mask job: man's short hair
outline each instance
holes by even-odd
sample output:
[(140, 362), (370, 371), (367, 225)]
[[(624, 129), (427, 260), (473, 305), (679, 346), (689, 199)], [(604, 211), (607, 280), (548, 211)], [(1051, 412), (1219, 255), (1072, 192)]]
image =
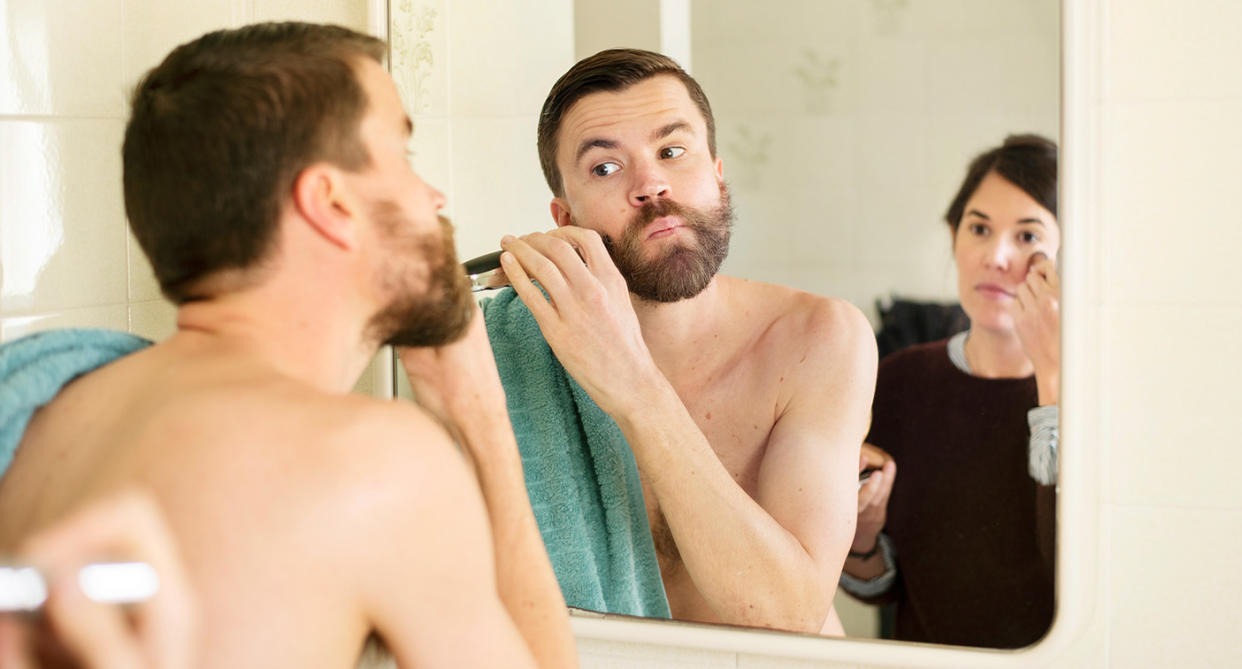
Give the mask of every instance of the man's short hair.
[(367, 58), (381, 63), (388, 49), (381, 40), (340, 27), (299, 23), (269, 23), (213, 32), (176, 48), (162, 63), (144, 76), (133, 93), (123, 149), (124, 200), (131, 229), (149, 260), (164, 294), (177, 304), (206, 297), (198, 283), (223, 270), (241, 270), (243, 275), (263, 261), (276, 241), (277, 221), (297, 175), (311, 163), (323, 160), (353, 171), (369, 165), (370, 158), (357, 130), (369, 102), (355, 69)]
[(1017, 134), (1007, 136), (1002, 145), (987, 151), (974, 158), (968, 167), (966, 176), (945, 214), (945, 221), (956, 234), (965, 211), (965, 206), (984, 178), (990, 173), (995, 173), (1019, 188), (1056, 218), (1057, 212), (1058, 148), (1053, 141), (1035, 134)]
[(545, 178), (554, 195), (559, 197), (564, 195), (562, 176), (556, 162), (559, 129), (565, 113), (580, 99), (592, 93), (622, 91), (633, 85), (658, 75), (672, 75), (683, 83), (691, 99), (700, 111), (705, 121), (710, 154), (714, 159), (716, 155), (715, 122), (710, 105), (699, 84), (672, 59), (659, 53), (636, 49), (608, 49), (579, 61), (554, 84), (543, 105), (538, 124), (538, 153)]

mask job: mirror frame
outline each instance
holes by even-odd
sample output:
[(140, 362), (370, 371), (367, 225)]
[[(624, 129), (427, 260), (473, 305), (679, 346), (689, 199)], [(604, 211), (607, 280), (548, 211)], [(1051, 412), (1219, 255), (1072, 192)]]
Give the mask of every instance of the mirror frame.
[[(1102, 441), (1099, 394), (1101, 383), (1101, 325), (1091, 312), (1101, 293), (1099, 231), (1090, 222), (1099, 220), (1100, 83), (1103, 52), (1103, 9), (1101, 0), (1061, 0), (1061, 115), (1059, 204), (1062, 214), (1062, 382), (1057, 526), (1056, 609), (1052, 626), (1040, 643), (1013, 651), (858, 638), (839, 638), (589, 613), (570, 618), (578, 641), (618, 642), (640, 647), (717, 651), (778, 658), (823, 660), (877, 666), (928, 667), (1013, 667), (1051, 664), (1084, 632), (1094, 616), (1103, 575), (1102, 563), (1104, 474)], [(368, 26), (378, 37), (389, 39), (389, 0), (368, 0)], [(376, 388), (392, 389), (394, 364), (376, 364)], [(390, 348), (380, 355), (392, 356)]]

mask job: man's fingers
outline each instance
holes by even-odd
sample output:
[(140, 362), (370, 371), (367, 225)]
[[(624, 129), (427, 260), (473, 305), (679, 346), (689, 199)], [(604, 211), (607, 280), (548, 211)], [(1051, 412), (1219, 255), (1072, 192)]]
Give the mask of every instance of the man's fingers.
[(29, 638), (30, 634), (27, 624), (9, 614), (0, 614), (0, 668), (7, 669), (31, 669), (35, 668), (35, 662), (31, 655), (31, 650)]
[(126, 668), (143, 666), (143, 655), (136, 635), (124, 618), (124, 614), (118, 606), (100, 604), (88, 600), (77, 587), (76, 579), (59, 579), (59, 586), (54, 586), (45, 605), (45, 611), (60, 643), (86, 667)]
[(555, 306), (532, 281), (519, 260), (512, 252), (507, 251), (500, 256), (502, 265), (511, 281), (511, 285), (525, 305), (532, 313), (541, 328), (545, 327), (556, 318), (556, 310)]

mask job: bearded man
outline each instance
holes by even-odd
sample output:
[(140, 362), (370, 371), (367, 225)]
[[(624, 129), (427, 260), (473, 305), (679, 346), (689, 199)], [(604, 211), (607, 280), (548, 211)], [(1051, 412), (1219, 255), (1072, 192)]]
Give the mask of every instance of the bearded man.
[[(519, 456), (504, 413), (504, 395), (445, 219), (438, 216), (445, 197), (415, 174), (405, 153), (413, 128), (382, 62), (387, 44), (337, 26), (262, 24), (211, 33), (179, 47), (139, 82), (123, 148), (125, 211), (166, 297), (178, 304), (176, 333), (158, 344), (125, 342), (129, 354), (73, 379), (30, 418), (0, 485), (0, 553), (14, 552), (25, 538), (118, 490), (145, 489), (166, 519), (202, 605), (201, 645), (181, 639), (186, 667), (354, 667), (368, 639), (381, 639), (401, 666), (576, 666), (569, 621), (525, 494)], [(404, 354), (423, 408), (348, 393), (365, 366), (384, 342), (413, 347)], [(463, 395), (443, 373), (449, 363), (472, 365), (477, 382)], [(30, 339), (5, 352), (18, 360), (50, 339)], [(91, 343), (70, 332), (73, 350)]]
[[(648, 51), (621, 49), (602, 52), (578, 62), (552, 87), (539, 118), (538, 145), (543, 171), (554, 196), (550, 205), (555, 231), (502, 239), (502, 267), (560, 365), (623, 433), (641, 479), (640, 521), (650, 531), (672, 619), (842, 634), (831, 603), (854, 530), (859, 450), (867, 426), (876, 368), (875, 337), (859, 310), (843, 300), (716, 274), (728, 251), (732, 217), (710, 106), (699, 85), (671, 59)], [(527, 474), (528, 490), (563, 589), (574, 575), (540, 510), (547, 492)], [(525, 387), (518, 394), (507, 384), (510, 410), (524, 458), (538, 448), (518, 422), (547, 400)], [(484, 308), (504, 380), (506, 332), (493, 327), (491, 310)], [(626, 507), (605, 501), (604, 519), (612, 525)], [(583, 605), (565, 590), (570, 605)]]

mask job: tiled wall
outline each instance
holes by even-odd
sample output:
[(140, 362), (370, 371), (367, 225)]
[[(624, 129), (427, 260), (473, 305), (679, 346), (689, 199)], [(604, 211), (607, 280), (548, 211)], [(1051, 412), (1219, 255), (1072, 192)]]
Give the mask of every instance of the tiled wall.
[(698, 0), (692, 4), (692, 69), (711, 100), (718, 123), (718, 142), (739, 219), (725, 272), (850, 299), (874, 320), (875, 299), (892, 295), (956, 301), (955, 273), (943, 213), (960, 183), (969, 159), (1014, 132), (1037, 132), (1056, 139), (1059, 125), (1059, 0), (995, 0), (872, 2), (849, 0), (783, 0), (776, 8), (765, 2)]
[[(100, 327), (125, 330), (156, 340), (172, 333), (175, 310), (160, 294), (151, 270), (127, 230), (121, 191), (120, 145), (127, 113), (127, 94), (141, 74), (159, 62), (174, 46), (210, 30), (264, 20), (304, 20), (337, 23), (361, 30), (367, 29), (366, 1), (278, 0), (9, 0), (3, 4), (4, 47), (0, 52), (0, 259), (0, 340), (6, 341), (31, 332), (54, 327)], [(366, 375), (358, 389), (369, 392), (372, 375)]]

